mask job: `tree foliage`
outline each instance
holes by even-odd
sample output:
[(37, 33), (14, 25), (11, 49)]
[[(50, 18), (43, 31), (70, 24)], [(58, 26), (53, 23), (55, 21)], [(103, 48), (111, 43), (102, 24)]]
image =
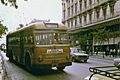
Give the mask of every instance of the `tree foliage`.
[[(1, 3), (6, 6), (10, 5), (11, 6), (15, 7), (17, 9), (18, 8), (17, 1), (18, 0), (1, 0)], [(26, 1), (28, 0), (23, 0)]]
[(80, 45), (83, 45), (81, 46), (86, 45), (87, 45), (87, 36), (85, 35), (80, 35), (79, 40)]
[(0, 37), (1, 39), (2, 35), (5, 35), (8, 30), (9, 29), (0, 22)]
[(82, 50), (85, 50), (86, 49), (87, 41), (88, 40), (87, 35), (80, 35), (79, 39), (79, 43), (81, 47)]
[(106, 41), (108, 40), (109, 36), (108, 37), (109, 30), (104, 29), (106, 28), (102, 28), (100, 29), (96, 29), (95, 33), (94, 31), (93, 34), (95, 43), (102, 44)]

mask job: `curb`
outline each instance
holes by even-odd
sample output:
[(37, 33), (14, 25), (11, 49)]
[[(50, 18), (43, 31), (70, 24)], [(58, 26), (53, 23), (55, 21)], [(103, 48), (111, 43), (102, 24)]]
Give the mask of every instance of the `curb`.
[(6, 71), (3, 58), (1, 51), (0, 52), (0, 80), (5, 80), (6, 75)]
[(0, 77), (0, 80), (10, 80), (8, 78), (6, 67), (5, 64), (5, 62), (3, 54), (4, 54), (1, 50), (0, 52), (0, 62), (1, 60), (0, 64), (2, 67), (2, 75), (0, 75), (2, 78), (2, 79)]

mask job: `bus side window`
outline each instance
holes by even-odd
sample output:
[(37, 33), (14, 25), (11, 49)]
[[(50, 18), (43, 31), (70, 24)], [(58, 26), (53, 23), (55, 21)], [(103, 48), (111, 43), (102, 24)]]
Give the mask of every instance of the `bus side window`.
[(28, 39), (28, 44), (32, 44), (33, 42), (33, 37), (31, 35), (27, 37)]
[(42, 33), (42, 43), (44, 46), (46, 41), (45, 38), (46, 38), (44, 33), (43, 35)]
[(39, 38), (37, 34), (36, 37), (36, 44), (39, 44)]
[(33, 41), (33, 36), (30, 36), (31, 43), (33, 44), (34, 40)]
[(27, 44), (28, 43), (26, 35), (25, 38), (24, 36), (25, 44)]
[(17, 42), (19, 45), (19, 42), (18, 37), (15, 37), (15, 43), (14, 41), (15, 45)]
[(36, 34), (36, 44), (39, 45), (41, 44), (42, 40), (42, 35), (40, 34)]

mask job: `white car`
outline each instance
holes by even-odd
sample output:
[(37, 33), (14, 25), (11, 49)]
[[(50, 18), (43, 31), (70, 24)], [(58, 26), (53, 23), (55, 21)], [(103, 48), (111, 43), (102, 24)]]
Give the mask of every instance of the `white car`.
[(89, 60), (89, 55), (85, 53), (87, 52), (85, 51), (83, 51), (78, 48), (74, 47), (76, 48), (70, 48), (71, 51), (72, 61), (81, 61), (79, 62), (83, 61), (81, 62), (87, 62), (88, 58)]
[(115, 58), (114, 60), (113, 58), (114, 64), (117, 68), (120, 68), (120, 58)]

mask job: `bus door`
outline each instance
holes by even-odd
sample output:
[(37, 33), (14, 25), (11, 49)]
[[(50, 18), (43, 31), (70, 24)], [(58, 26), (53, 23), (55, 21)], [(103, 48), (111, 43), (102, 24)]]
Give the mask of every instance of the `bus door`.
[(24, 35), (22, 31), (20, 34), (20, 63), (24, 63), (23, 62), (24, 57), (23, 59), (24, 56), (24, 36), (22, 35)]

